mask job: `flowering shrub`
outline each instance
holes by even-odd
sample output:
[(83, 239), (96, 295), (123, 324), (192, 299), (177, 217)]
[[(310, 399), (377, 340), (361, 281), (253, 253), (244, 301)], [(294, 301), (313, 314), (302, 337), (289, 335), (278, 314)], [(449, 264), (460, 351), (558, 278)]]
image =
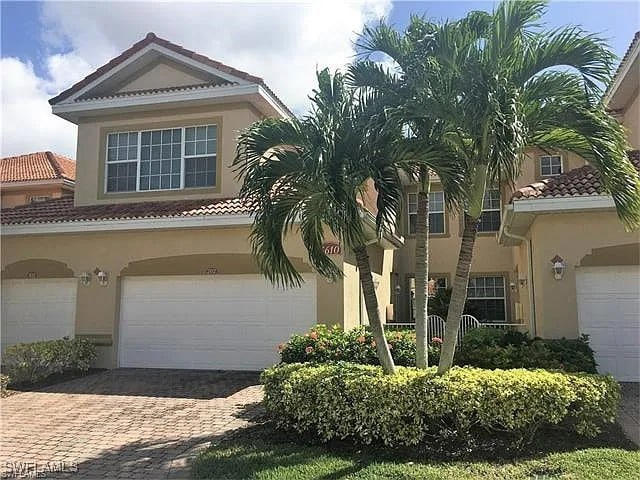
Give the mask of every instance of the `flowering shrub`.
[(66, 337), (62, 339), (14, 345), (7, 347), (2, 357), (2, 369), (4, 374), (8, 375), (12, 384), (26, 384), (37, 383), (52, 375), (72, 371), (87, 371), (96, 356), (95, 346), (85, 339), (70, 339)]
[(335, 439), (349, 439), (364, 443), (380, 443), (390, 446), (430, 445), (439, 444), (449, 448), (455, 440), (469, 449), (479, 445), (479, 441), (488, 437), (502, 441), (508, 446), (519, 447), (531, 441), (537, 429), (542, 426), (561, 425), (582, 435), (591, 436), (598, 434), (603, 424), (615, 422), (621, 389), (611, 376), (553, 372), (542, 370), (485, 370), (469, 367), (455, 367), (442, 376), (437, 376), (434, 368), (422, 369), (399, 367), (397, 375), (384, 375), (380, 367), (339, 362), (331, 364), (281, 364), (264, 371), (260, 378), (265, 388), (264, 404), (269, 415), (279, 428), (309, 434), (324, 441)]
[[(378, 365), (379, 363), (376, 353), (376, 344), (372, 334), (369, 330), (363, 327), (358, 327), (345, 332), (338, 326), (328, 327), (324, 325), (317, 325), (309, 332), (302, 335), (293, 335), (288, 342), (279, 346), (282, 363), (312, 362), (321, 363), (344, 361), (363, 364)], [(416, 347), (415, 332), (411, 331), (395, 331), (386, 333), (387, 342), (396, 365), (407, 366), (415, 366)], [(429, 361), (434, 364), (439, 361), (439, 356), (441, 340), (434, 338), (429, 349)]]

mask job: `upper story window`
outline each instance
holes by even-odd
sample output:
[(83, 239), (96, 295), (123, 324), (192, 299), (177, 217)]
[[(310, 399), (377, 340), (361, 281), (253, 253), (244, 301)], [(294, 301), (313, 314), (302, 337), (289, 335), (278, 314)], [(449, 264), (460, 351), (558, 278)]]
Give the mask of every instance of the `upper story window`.
[(113, 133), (107, 135), (106, 192), (126, 192), (168, 190), (197, 187), (214, 187), (216, 182), (217, 127), (212, 125), (168, 129)]
[(487, 188), (483, 200), (483, 207), (478, 226), (478, 232), (494, 232), (500, 230), (501, 216), (501, 207), (500, 190), (493, 188)]
[(563, 172), (562, 159), (560, 155), (546, 155), (539, 157), (540, 165), (540, 170), (541, 176), (551, 176), (560, 174)]
[[(443, 191), (429, 192), (429, 234), (445, 234), (445, 220), (444, 195)], [(417, 207), (418, 193), (409, 193), (407, 202), (408, 222), (408, 234), (415, 235), (417, 223)]]

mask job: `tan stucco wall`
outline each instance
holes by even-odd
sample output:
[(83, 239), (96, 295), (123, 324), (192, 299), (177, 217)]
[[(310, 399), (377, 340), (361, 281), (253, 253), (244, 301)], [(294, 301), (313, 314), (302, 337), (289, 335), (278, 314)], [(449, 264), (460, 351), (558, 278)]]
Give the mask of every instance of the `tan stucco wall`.
[[(75, 200), (76, 205), (124, 203), (134, 201), (236, 197), (240, 187), (231, 165), (235, 157), (238, 132), (261, 118), (256, 110), (247, 103), (237, 103), (213, 106), (186, 108), (92, 118), (79, 123), (76, 167), (77, 173)], [(206, 188), (198, 188), (157, 192), (141, 192), (105, 194), (104, 179), (105, 145), (107, 131), (123, 131), (209, 124), (216, 124), (218, 129), (218, 174), (219, 184), (214, 189)]]
[[(636, 245), (640, 248), (640, 234), (636, 232), (628, 233), (613, 211), (605, 212), (541, 215), (536, 218), (530, 230), (531, 237), (533, 241), (533, 260), (537, 330), (537, 335), (548, 338), (576, 338), (578, 332), (575, 273), (584, 258), (587, 264), (592, 250), (604, 247)], [(618, 265), (622, 263), (637, 261), (638, 256), (632, 254), (633, 248), (625, 247), (605, 250), (598, 252), (598, 264)], [(562, 280), (555, 280), (551, 268), (550, 260), (557, 254), (565, 260), (566, 269)], [(527, 267), (523, 265), (518, 267), (522, 270)], [(520, 247), (523, 251), (525, 246)]]
[(585, 160), (573, 153), (560, 151), (556, 152), (545, 152), (539, 149), (527, 149), (521, 168), (521, 173), (516, 182), (516, 189), (549, 177), (542, 177), (540, 171), (540, 162), (539, 158), (541, 155), (554, 154), (558, 154), (562, 156), (563, 168), (563, 172), (567, 172), (571, 170), (586, 165)]
[(203, 83), (206, 81), (203, 74), (198, 75), (195, 71), (189, 69), (169, 60), (165, 60), (155, 63), (144, 69), (133, 78), (117, 89), (117, 92), (127, 92), (139, 90), (157, 89), (162, 88), (194, 85)]
[[(1, 246), (3, 278), (25, 278), (28, 272), (33, 272), (39, 278), (58, 277), (69, 269), (77, 277), (81, 273), (99, 268), (109, 273), (110, 280), (105, 288), (94, 281), (87, 287), (79, 285), (76, 308), (76, 335), (111, 335), (113, 345), (100, 348), (101, 354), (99, 366), (112, 367), (116, 366), (116, 352), (120, 279), (125, 275), (139, 275), (204, 274), (209, 267), (217, 268), (217, 275), (240, 273), (259, 273), (250, 255), (249, 228), (226, 228), (140, 232), (96, 233), (37, 236), (3, 237)], [(317, 322), (343, 324), (343, 282), (331, 283), (317, 277)], [(310, 271), (309, 266), (302, 259), (306, 258), (306, 251), (298, 237), (292, 236), (286, 243), (287, 254), (294, 258), (298, 271)], [(342, 256), (336, 256), (334, 260), (341, 265)], [(51, 261), (62, 264), (53, 269)]]
[(636, 91), (633, 101), (630, 104), (626, 109), (623, 116), (622, 122), (627, 130), (627, 137), (632, 149), (640, 149), (640, 97), (639, 92)]
[(39, 186), (20, 188), (19, 190), (7, 189), (0, 187), (0, 208), (11, 208), (20, 205), (24, 205), (30, 203), (33, 196), (47, 196), (53, 198), (58, 198), (65, 194), (71, 194), (71, 192), (63, 189), (59, 186)]

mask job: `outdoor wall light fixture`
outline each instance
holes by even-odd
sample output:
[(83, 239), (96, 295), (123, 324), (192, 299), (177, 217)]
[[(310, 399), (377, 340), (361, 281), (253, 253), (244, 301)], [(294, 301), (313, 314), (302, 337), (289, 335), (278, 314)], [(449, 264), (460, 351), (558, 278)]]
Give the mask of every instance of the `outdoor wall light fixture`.
[(98, 268), (96, 268), (94, 272), (98, 280), (99, 285), (105, 287), (103, 286), (107, 286), (109, 277), (108, 273)]
[(514, 282), (510, 282), (509, 286), (510, 286), (511, 291), (516, 291), (518, 287), (518, 285)]
[(521, 278), (517, 280), (519, 281), (518, 282), (520, 287), (526, 287), (527, 283), (527, 279), (525, 278)]
[(82, 272), (79, 277), (80, 281), (80, 283), (84, 286), (89, 286), (89, 285), (91, 281), (91, 276), (92, 276), (90, 272)]
[(551, 260), (553, 274), (555, 279), (558, 280), (562, 279), (566, 266), (564, 259), (558, 255), (555, 255)]

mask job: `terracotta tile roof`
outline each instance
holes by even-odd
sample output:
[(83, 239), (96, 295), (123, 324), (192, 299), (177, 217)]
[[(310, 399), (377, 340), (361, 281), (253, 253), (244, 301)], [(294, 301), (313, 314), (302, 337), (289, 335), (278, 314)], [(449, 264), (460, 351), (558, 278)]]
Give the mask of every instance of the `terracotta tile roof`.
[(119, 55), (108, 62), (89, 75), (58, 95), (50, 99), (49, 103), (53, 105), (69, 97), (109, 71), (122, 63), (139, 51), (153, 43), (168, 49), (174, 52), (210, 66), (228, 74), (259, 85), (261, 86), (271, 94), (285, 111), (292, 115), (291, 111), (288, 108), (266, 84), (262, 78), (234, 68), (166, 40), (158, 37), (153, 32), (149, 32), (144, 39), (139, 41)]
[(64, 179), (75, 181), (75, 161), (65, 156), (47, 151), (10, 157), (0, 158), (0, 182), (4, 183), (13, 182), (35, 181), (46, 180)]
[[(605, 193), (599, 175), (595, 169), (588, 165), (571, 170), (565, 174), (552, 177), (530, 184), (515, 191), (511, 197), (511, 201), (516, 201), (524, 199), (549, 198), (552, 197), (568, 197), (590, 195), (600, 195)], [(640, 151), (635, 150), (628, 153), (631, 161), (640, 173)]]
[(128, 91), (115, 93), (114, 94), (89, 97), (76, 100), (76, 102), (81, 101), (127, 97), (150, 95), (152, 94), (183, 91), (189, 91), (215, 88), (229, 86), (237, 86), (238, 82), (226, 82), (222, 83), (218, 82), (211, 82), (211, 83), (187, 85), (182, 86), (161, 88)]
[(74, 206), (74, 200), (71, 196), (62, 198), (1, 210), (0, 215), (2, 225), (17, 224), (34, 224), (102, 220), (119, 220), (188, 217), (219, 215), (239, 215), (248, 213), (246, 206), (237, 198), (144, 202), (102, 205)]
[(611, 88), (621, 71), (628, 61), (632, 51), (635, 47), (638, 42), (640, 42), (640, 31), (635, 33), (634, 37), (629, 46), (627, 50), (622, 58), (610, 83), (607, 89), (608, 90)]

